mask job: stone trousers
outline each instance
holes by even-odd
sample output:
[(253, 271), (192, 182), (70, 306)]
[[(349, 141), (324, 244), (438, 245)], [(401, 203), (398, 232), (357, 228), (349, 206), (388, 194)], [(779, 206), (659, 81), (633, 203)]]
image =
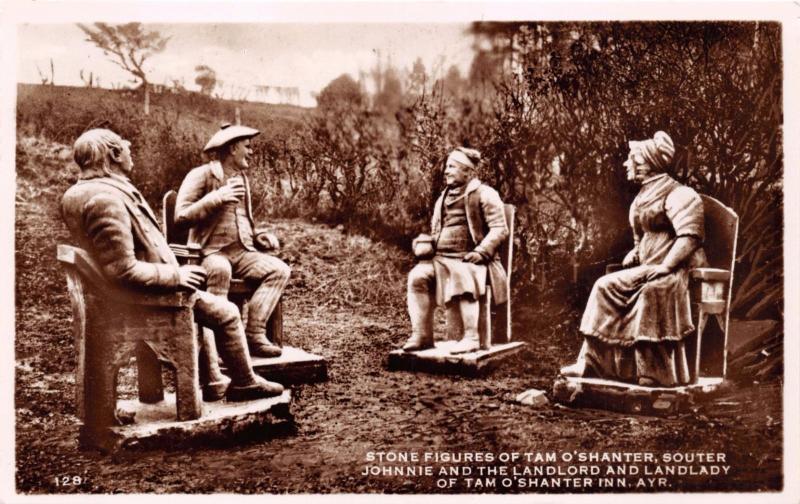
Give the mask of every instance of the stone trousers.
[(237, 242), (205, 257), (202, 263), (207, 272), (207, 292), (220, 296), (227, 297), (233, 274), (249, 283), (258, 283), (259, 285), (247, 304), (248, 309), (247, 324), (245, 331), (248, 335), (264, 335), (266, 331), (266, 323), (276, 306), (289, 280), (291, 268), (280, 259), (265, 253), (247, 250)]

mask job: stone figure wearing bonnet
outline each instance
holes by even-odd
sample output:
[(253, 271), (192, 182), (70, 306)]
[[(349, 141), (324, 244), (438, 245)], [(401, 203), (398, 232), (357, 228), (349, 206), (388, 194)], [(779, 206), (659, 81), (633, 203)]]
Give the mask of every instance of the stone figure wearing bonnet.
[(267, 252), (279, 249), (278, 239), (270, 233), (256, 229), (252, 213), (251, 191), (246, 173), (250, 168), (251, 139), (259, 134), (258, 130), (244, 126), (224, 124), (212, 137), (204, 148), (204, 152), (216, 155), (217, 159), (191, 170), (185, 178), (177, 194), (175, 216), (175, 224), (190, 227), (189, 242), (201, 246), (202, 265), (208, 272), (207, 291), (222, 297), (227, 297), (233, 275), (259, 285), (247, 304), (248, 312), (245, 332), (251, 355), (258, 357), (275, 357), (281, 355), (282, 349), (267, 338), (266, 323), (278, 303), (290, 277), (291, 268), (278, 258)]
[(693, 331), (689, 293), (689, 269), (707, 265), (702, 245), (704, 238), (704, 216), (702, 199), (694, 190), (677, 182), (666, 173), (671, 164), (675, 151), (672, 140), (666, 133), (659, 130), (652, 139), (629, 142), (630, 152), (625, 165), (628, 179), (642, 186), (630, 208), (629, 219), (634, 239), (634, 247), (625, 257), (622, 270), (602, 276), (594, 285), (585, 309), (580, 326), (584, 341), (576, 363), (561, 369), (562, 375), (604, 378), (635, 383), (645, 386), (675, 386), (689, 383), (690, 375), (684, 339)]
[(449, 154), (444, 173), (447, 186), (434, 205), (430, 235), (421, 235), (413, 241), (413, 252), (420, 261), (408, 274), (407, 300), (413, 333), (403, 347), (404, 351), (415, 351), (433, 347), (433, 313), (436, 305), (443, 306), (455, 303), (459, 305), (464, 331), (462, 339), (457, 343), (452, 353), (472, 352), (478, 349), (479, 298), (486, 293), (487, 281), (492, 289), (494, 303), (500, 305), (507, 301), (506, 273), (496, 252), (501, 243), (507, 239), (509, 232), (504, 211), (504, 205), (497, 191), (475, 178), (476, 167), (480, 161), (480, 152), (460, 146)]

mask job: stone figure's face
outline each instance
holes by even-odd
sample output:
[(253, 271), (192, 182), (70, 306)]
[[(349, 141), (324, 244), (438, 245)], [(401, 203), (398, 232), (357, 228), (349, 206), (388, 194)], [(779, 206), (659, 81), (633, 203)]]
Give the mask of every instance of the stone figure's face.
[(639, 149), (632, 149), (629, 153), (628, 159), (623, 164), (626, 168), (627, 179), (633, 182), (640, 183), (644, 181), (647, 177), (651, 175), (653, 171), (651, 166), (646, 162)]
[(234, 166), (240, 170), (245, 170), (249, 169), (249, 161), (250, 157), (253, 153), (253, 149), (251, 147), (250, 139), (245, 139), (235, 143), (231, 148), (230, 155), (233, 161)]
[(121, 143), (121, 147), (118, 152), (116, 151), (112, 154), (112, 158), (124, 175), (129, 175), (132, 173), (134, 165), (130, 149), (131, 142), (123, 139)]
[(457, 187), (466, 184), (469, 180), (471, 176), (471, 169), (464, 165), (453, 160), (448, 159), (444, 172), (446, 184), (451, 187)]

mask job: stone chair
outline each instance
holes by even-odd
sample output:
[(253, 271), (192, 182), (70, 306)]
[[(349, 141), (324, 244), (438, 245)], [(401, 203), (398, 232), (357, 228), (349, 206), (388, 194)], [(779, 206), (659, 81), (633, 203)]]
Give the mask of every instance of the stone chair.
[[(704, 248), (710, 267), (704, 268), (697, 268), (691, 271), (692, 282), (690, 289), (693, 313), (696, 313), (695, 354), (694, 379), (696, 383), (704, 377), (725, 378), (727, 373), (727, 350), (729, 319), (738, 234), (739, 217), (733, 210), (714, 198), (706, 195), (700, 195), (704, 205), (705, 225), (705, 239)], [(711, 327), (708, 323), (712, 315), (717, 327)]]
[[(164, 195), (162, 202), (162, 223), (164, 236), (177, 255), (184, 249), (188, 239), (188, 230), (178, 228), (175, 224), (175, 210), (177, 195), (177, 191), (171, 190)], [(242, 314), (247, 301), (252, 295), (257, 287), (249, 284), (238, 278), (232, 278), (228, 298), (238, 306)], [(276, 306), (271, 316), (267, 322), (267, 337), (276, 345), (283, 347), (283, 312), (282, 299)]]
[[(281, 298), (267, 322), (266, 334), (270, 341), (282, 348), (283, 352), (281, 356), (272, 358), (256, 357), (252, 358), (254, 370), (264, 378), (284, 384), (311, 383), (327, 380), (327, 362), (323, 357), (289, 345), (284, 345), (283, 320), (283, 302)], [(180, 261), (200, 260), (199, 246), (188, 244), (188, 230), (175, 226), (175, 211), (177, 192), (172, 189), (164, 195), (162, 203), (162, 220), (163, 232), (168, 242)], [(213, 332), (208, 328), (200, 328), (201, 346), (200, 372), (204, 395), (210, 387), (212, 394), (218, 395), (224, 385), (225, 376), (220, 373), (217, 363)], [(228, 298), (237, 305), (243, 317), (246, 317), (246, 308), (247, 302), (257, 287), (238, 278), (232, 278)]]
[[(738, 234), (738, 216), (733, 210), (714, 198), (706, 195), (700, 195), (704, 205), (705, 237), (703, 246), (710, 267), (696, 268), (690, 271), (690, 296), (693, 316), (696, 328), (695, 332), (687, 341), (687, 352), (694, 357), (694, 363), (691, 369), (693, 383), (697, 383), (703, 378), (723, 380), (727, 372), (727, 340), (729, 316), (736, 246)], [(617, 271), (623, 267), (619, 264), (609, 264), (606, 268), (607, 273)], [(716, 323), (712, 326), (708, 325), (711, 320)]]
[[(479, 301), (479, 322), (478, 329), (480, 349), (474, 352), (454, 354), (450, 353), (451, 346), (463, 337), (463, 327), (458, 305), (454, 304), (445, 308), (446, 333), (447, 341), (436, 341), (434, 348), (411, 352), (398, 349), (391, 352), (388, 357), (388, 369), (395, 370), (420, 371), (441, 374), (457, 374), (469, 377), (481, 376), (501, 365), (503, 361), (522, 350), (526, 343), (519, 341), (511, 341), (511, 300), (509, 295), (507, 303), (498, 306), (492, 304), (492, 288), (487, 286), (486, 293)], [(509, 232), (507, 240), (499, 246), (498, 253), (507, 275), (507, 288), (510, 292), (510, 282), (512, 271), (515, 207), (507, 204), (504, 209)]]
[(202, 413), (198, 380), (198, 344), (193, 312), (196, 295), (189, 291), (160, 294), (142, 293), (117, 287), (107, 281), (100, 268), (85, 250), (67, 245), (57, 245), (57, 257), (65, 271), (73, 313), (73, 331), (77, 353), (76, 392), (77, 412), (83, 423), (80, 436), (82, 446), (103, 447), (109, 428), (123, 424), (116, 412), (118, 370), (135, 356), (138, 369), (138, 394), (140, 403), (154, 404), (164, 400), (164, 391), (161, 379), (161, 364), (166, 363), (175, 369), (177, 417), (179, 421), (198, 419)]
[[(498, 306), (492, 304), (492, 288), (487, 285), (486, 294), (479, 299), (480, 310), (478, 332), (481, 349), (488, 349), (494, 344), (511, 342), (511, 300), (509, 295), (506, 304)], [(510, 294), (512, 269), (515, 208), (512, 204), (504, 204), (504, 210), (509, 232), (508, 238), (502, 243), (497, 252), (507, 275), (506, 288)], [(453, 304), (445, 309), (447, 338), (451, 340), (461, 339), (463, 332), (463, 327), (458, 305)]]
[[(696, 331), (686, 339), (687, 355), (692, 356), (694, 363), (690, 363), (691, 381), (688, 385), (675, 387), (648, 387), (603, 379), (558, 376), (553, 385), (553, 396), (556, 401), (571, 405), (615, 410), (627, 413), (661, 415), (671, 414), (684, 410), (696, 400), (718, 389), (723, 383), (727, 373), (727, 347), (729, 316), (738, 231), (738, 216), (733, 210), (710, 196), (700, 195), (704, 206), (705, 228), (705, 240), (703, 245), (710, 267), (691, 269), (690, 274), (690, 298)], [(607, 273), (619, 270), (622, 265), (607, 265)]]

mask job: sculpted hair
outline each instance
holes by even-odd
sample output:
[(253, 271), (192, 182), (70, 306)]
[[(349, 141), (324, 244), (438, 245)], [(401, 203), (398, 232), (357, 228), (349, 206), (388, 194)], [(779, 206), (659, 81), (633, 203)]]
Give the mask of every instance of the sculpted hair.
[(75, 161), (81, 169), (83, 176), (102, 174), (107, 167), (108, 152), (121, 150), (123, 147), (123, 141), (121, 137), (113, 131), (106, 129), (92, 129), (81, 134), (75, 142), (73, 149), (73, 156)]

